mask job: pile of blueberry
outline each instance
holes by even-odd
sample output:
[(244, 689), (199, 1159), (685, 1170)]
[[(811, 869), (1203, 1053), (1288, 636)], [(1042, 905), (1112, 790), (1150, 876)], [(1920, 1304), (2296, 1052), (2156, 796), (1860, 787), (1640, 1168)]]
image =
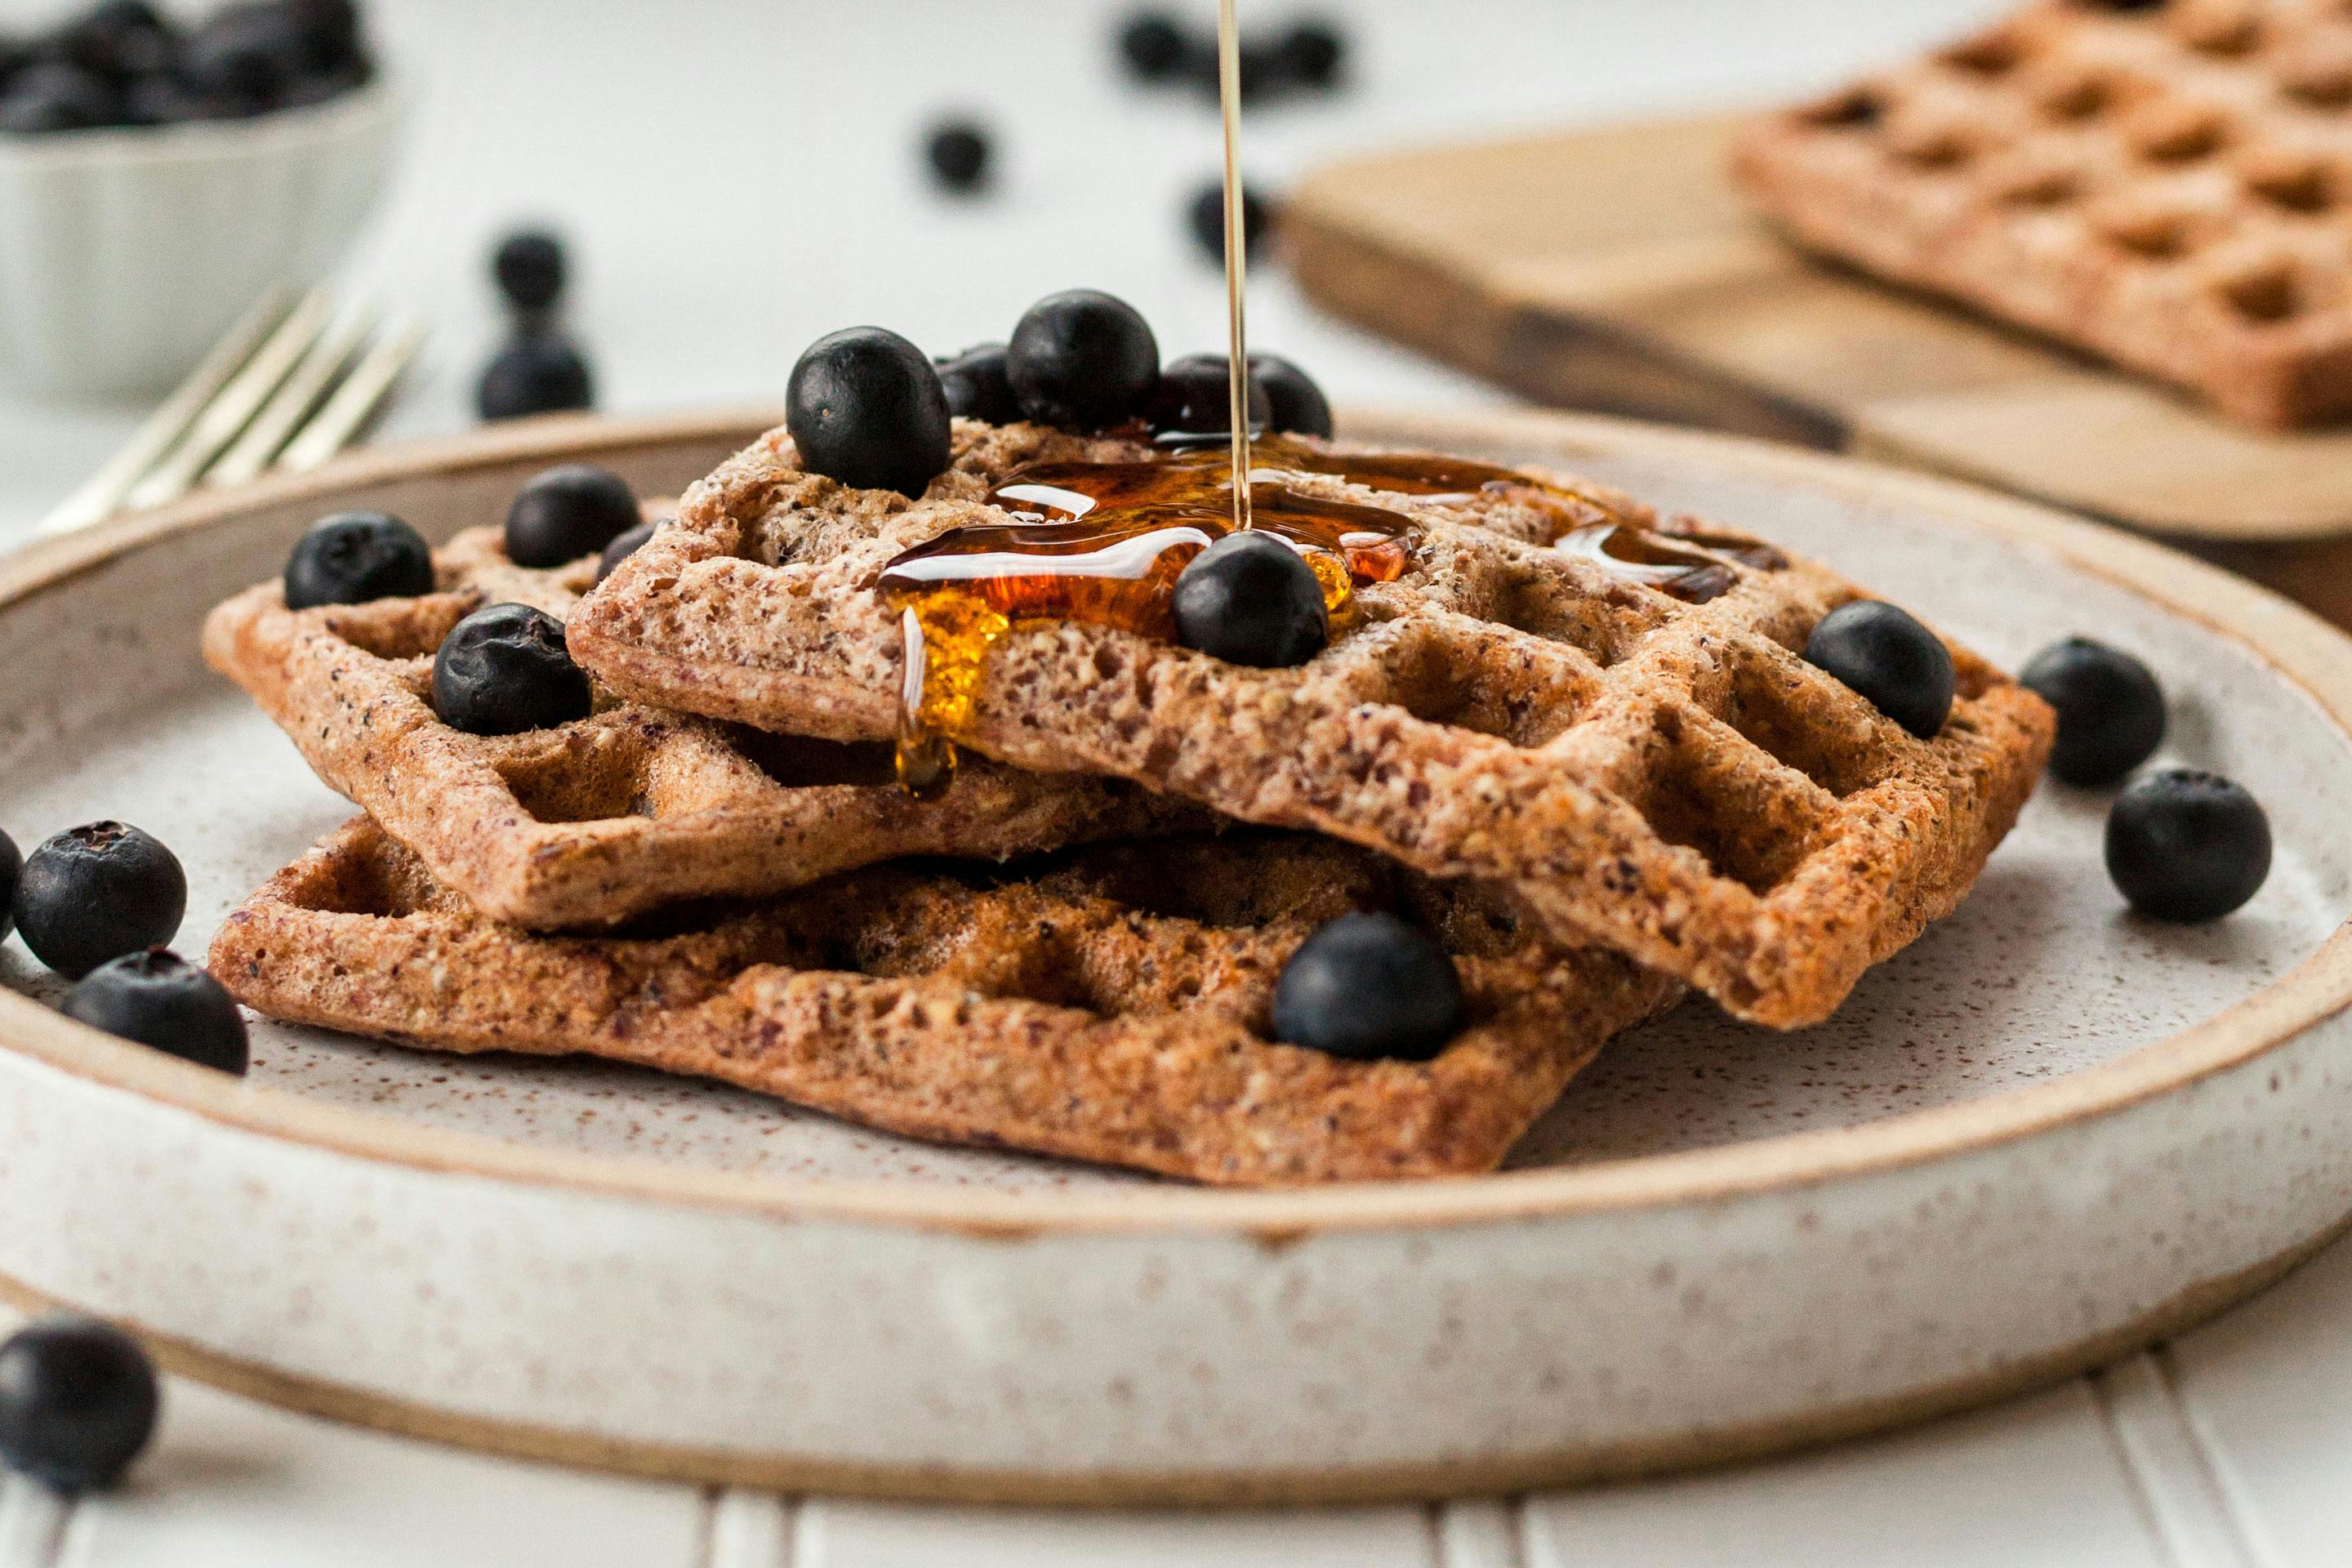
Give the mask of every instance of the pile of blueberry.
[(513, 232), (500, 241), (492, 253), (491, 275), (509, 318), (509, 336), (483, 369), (477, 388), (477, 411), (485, 422), (591, 407), (594, 401), (594, 379), (585, 358), (559, 320), (568, 277), (568, 259), (561, 238), (547, 230), (532, 228)]
[(0, 39), (0, 133), (36, 135), (97, 128), (239, 119), (325, 101), (368, 83), (374, 72), (355, 0), (243, 0), (184, 29), (145, 0), (100, 0), (93, 8), (44, 34), (23, 39)]

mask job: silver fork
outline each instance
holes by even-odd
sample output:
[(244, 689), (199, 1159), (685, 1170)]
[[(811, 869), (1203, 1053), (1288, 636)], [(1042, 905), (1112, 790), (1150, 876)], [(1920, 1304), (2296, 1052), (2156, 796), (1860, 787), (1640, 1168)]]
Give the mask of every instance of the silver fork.
[(422, 325), (408, 317), (386, 317), (364, 303), (338, 304), (322, 289), (295, 297), (277, 292), (257, 301), (103, 467), (39, 523), (41, 534), (70, 532), (120, 511), (162, 504), (201, 486), (238, 483), (271, 471), (292, 472), (314, 468), (357, 439), (384, 403), (424, 339)]

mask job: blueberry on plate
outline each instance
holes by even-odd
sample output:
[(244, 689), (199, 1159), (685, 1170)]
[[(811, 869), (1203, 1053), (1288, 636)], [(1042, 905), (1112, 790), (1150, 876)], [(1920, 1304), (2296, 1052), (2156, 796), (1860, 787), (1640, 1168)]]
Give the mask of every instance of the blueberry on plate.
[(248, 1037), (244, 1018), (227, 991), (212, 975), (163, 947), (115, 958), (91, 971), (69, 990), (61, 1006), (66, 1016), (97, 1029), (226, 1073), (243, 1075), (248, 1065)]
[(2064, 783), (2091, 788), (2114, 784), (2147, 759), (2162, 742), (2168, 725), (2164, 694), (2149, 668), (2133, 655), (2077, 636), (2056, 643), (2035, 656), (2022, 669), (2019, 680), (2051, 704), (2059, 715), (2049, 770)]
[(551, 727), (588, 716), (593, 704), (590, 679), (567, 654), (562, 623), (535, 607), (512, 603), (489, 605), (464, 618), (446, 636), (434, 659), (431, 688), (434, 710), (446, 724), (472, 734), (498, 735)]
[[(1169, 363), (1144, 407), (1144, 423), (1155, 438), (1164, 443), (1180, 445), (1192, 440), (1227, 439), (1232, 435), (1230, 360), (1224, 355), (1195, 354)], [(1254, 371), (1247, 379), (1247, 417), (1253, 433), (1268, 427), (1271, 405), (1265, 389)]]
[(14, 839), (4, 832), (0, 832), (0, 937), (5, 937), (14, 923), (14, 904), (23, 866), (23, 858)]
[(1138, 79), (1158, 82), (1174, 78), (1182, 71), (1192, 46), (1185, 30), (1178, 20), (1165, 12), (1147, 11), (1132, 14), (1120, 26), (1118, 35), (1118, 52), (1129, 73)]
[(643, 521), (637, 500), (625, 482), (606, 469), (588, 464), (568, 464), (542, 471), (521, 487), (512, 501), (505, 522), (504, 545), (510, 561), (529, 568), (551, 568), (602, 552), (610, 542)]
[(585, 359), (569, 339), (556, 332), (536, 331), (520, 334), (498, 352), (484, 369), (477, 389), (477, 407), (482, 420), (494, 421), (553, 412), (589, 409), (594, 402), (593, 378)]
[(63, 61), (45, 61), (27, 66), (10, 79), (5, 96), (0, 96), (0, 134), (39, 134), (86, 129), (114, 123), (121, 115), (121, 100), (110, 85), (92, 72)]
[(34, 1321), (0, 1344), (0, 1462), (60, 1491), (77, 1492), (105, 1487), (118, 1479), (151, 1439), (159, 1408), (159, 1386), (154, 1368), (142, 1346), (128, 1334), (99, 1320), (61, 1315)]
[(2120, 792), (2111, 808), (2105, 827), (2105, 856), (2111, 879), (2136, 912), (2168, 921), (2200, 922), (2216, 920), (2240, 908), (2263, 886), (2270, 868), (2273, 846), (2266, 814), (2245, 788), (2221, 775), (2195, 770), (2167, 769), (2139, 778)]
[(975, 193), (987, 184), (992, 150), (990, 137), (979, 124), (968, 120), (955, 120), (934, 126), (927, 135), (925, 148), (927, 163), (934, 182), (943, 189), (961, 195)]
[(809, 347), (795, 364), (787, 386), (787, 424), (803, 468), (857, 489), (891, 489), (917, 498), (950, 463), (950, 417), (940, 373), (911, 342), (879, 327), (858, 327), (830, 333)]
[(1265, 389), (1269, 402), (1269, 429), (1327, 438), (1335, 433), (1331, 406), (1318, 385), (1301, 368), (1289, 360), (1269, 353), (1250, 354), (1251, 371)]
[(1344, 37), (1329, 20), (1311, 17), (1294, 24), (1275, 45), (1289, 80), (1316, 90), (1328, 90), (1339, 84), (1347, 54)]
[(1273, 1028), (1276, 1039), (1350, 1059), (1429, 1060), (1437, 1055), (1462, 1026), (1465, 1003), (1453, 960), (1429, 933), (1389, 913), (1353, 913), (1333, 920), (1312, 933), (1294, 952), (1278, 976), (1273, 1005)]
[(300, 539), (289, 555), (282, 578), (286, 607), (298, 610), (330, 605), (355, 605), (390, 597), (414, 597), (432, 593), (436, 583), (429, 547), (418, 532), (403, 521), (383, 512), (352, 511), (331, 515), (315, 523)]
[(1321, 583), (1297, 552), (1273, 534), (1255, 531), (1227, 534), (1199, 554), (1180, 574), (1171, 602), (1180, 644), (1232, 663), (1261, 668), (1286, 668), (1304, 664), (1323, 650), (1328, 638), (1328, 613)]
[(1134, 417), (1157, 383), (1160, 369), (1158, 342), (1144, 318), (1127, 302), (1096, 289), (1073, 289), (1051, 295), (1033, 305), (1019, 321), (1008, 345), (1007, 374), (1026, 418), (1065, 429), (1085, 431), (1108, 428)]
[(1871, 701), (1884, 714), (1920, 739), (1933, 738), (1948, 715), (1956, 692), (1956, 671), (1948, 648), (1931, 631), (1903, 609), (1883, 602), (1864, 600), (1842, 605), (1822, 619), (1809, 638), (1802, 656)]
[(596, 582), (600, 584), (611, 575), (621, 563), (650, 540), (659, 524), (659, 520), (648, 519), (638, 523), (615, 537), (604, 547), (600, 555)]
[(1006, 346), (1001, 343), (988, 343), (971, 348), (936, 363), (950, 415), (1001, 425), (1017, 422), (1023, 416), (1006, 373)]
[(50, 969), (76, 981), (110, 960), (171, 942), (186, 910), (186, 881), (181, 864), (164, 845), (139, 828), (113, 821), (100, 821), (70, 829), (42, 842), (26, 860), (15, 893), (15, 920), (26, 946)]
[[(1193, 238), (1203, 253), (1222, 266), (1224, 256), (1225, 213), (1222, 179), (1206, 182), (1196, 190), (1188, 206), (1187, 222)], [(1259, 256), (1271, 231), (1272, 209), (1265, 196), (1245, 183), (1243, 191), (1243, 234), (1246, 258), (1255, 261)]]
[(567, 276), (567, 260), (562, 243), (554, 234), (540, 229), (521, 229), (507, 235), (495, 247), (492, 258), (492, 277), (502, 297), (517, 310), (537, 314), (551, 310), (562, 294)]

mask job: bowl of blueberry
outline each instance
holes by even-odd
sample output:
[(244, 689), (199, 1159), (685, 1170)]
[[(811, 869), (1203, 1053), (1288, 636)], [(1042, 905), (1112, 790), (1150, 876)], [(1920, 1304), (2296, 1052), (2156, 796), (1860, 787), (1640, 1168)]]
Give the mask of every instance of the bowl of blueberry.
[(31, 36), (0, 37), (0, 380), (13, 388), (80, 397), (131, 397), (170, 386), (268, 290), (312, 282), (330, 267), (373, 203), (388, 171), (399, 119), (398, 94), (383, 80), (354, 0), (239, 0), (202, 14), (161, 11), (148, 0), (101, 0)]

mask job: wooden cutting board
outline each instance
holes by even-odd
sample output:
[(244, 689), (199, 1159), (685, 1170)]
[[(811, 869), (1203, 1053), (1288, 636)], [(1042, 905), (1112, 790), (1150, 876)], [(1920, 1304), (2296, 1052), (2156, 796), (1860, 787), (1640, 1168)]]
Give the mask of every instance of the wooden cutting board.
[(1737, 118), (1672, 120), (1369, 158), (1320, 170), (1299, 185), (1286, 216), (1291, 263), (1305, 291), (1328, 310), (1545, 404), (1664, 418), (1926, 466), (2169, 536), (2301, 597), (2342, 622), (2352, 614), (2352, 430), (2281, 436), (2232, 426), (2160, 389), (2046, 343), (1797, 253), (1750, 215), (1725, 174), (1725, 149)]

